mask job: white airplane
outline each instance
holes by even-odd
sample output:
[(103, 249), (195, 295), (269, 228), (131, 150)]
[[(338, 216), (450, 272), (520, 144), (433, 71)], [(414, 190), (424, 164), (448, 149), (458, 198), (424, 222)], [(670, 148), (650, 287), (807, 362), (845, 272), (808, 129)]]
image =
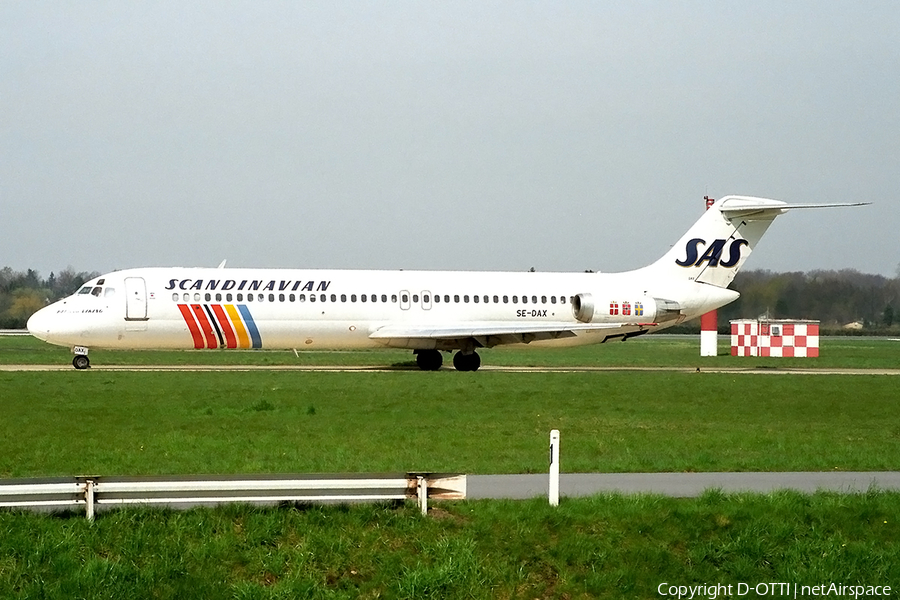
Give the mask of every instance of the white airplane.
[(75, 369), (89, 368), (89, 348), (130, 349), (326, 349), (403, 348), (412, 349), (422, 370), (440, 370), (444, 352), (454, 352), (453, 365), (459, 371), (476, 371), (482, 363), (476, 350), (506, 344), (527, 344), (533, 346), (574, 346), (626, 339), (681, 323), (736, 300), (740, 294), (727, 288), (775, 217), (790, 209), (863, 204), (789, 205), (781, 201), (732, 195), (715, 202), (668, 253), (647, 267), (624, 273), (550, 273), (249, 269), (205, 268), (138, 268), (109, 273), (87, 283), (75, 294), (37, 311), (26, 324), (31, 334), (48, 343), (73, 347)]

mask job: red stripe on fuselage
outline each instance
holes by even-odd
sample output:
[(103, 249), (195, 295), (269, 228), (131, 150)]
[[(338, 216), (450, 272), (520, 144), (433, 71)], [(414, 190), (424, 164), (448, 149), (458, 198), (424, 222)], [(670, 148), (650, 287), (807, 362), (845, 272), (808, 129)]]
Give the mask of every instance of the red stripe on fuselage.
[(178, 307), (181, 312), (183, 317), (192, 336), (195, 350), (204, 348), (204, 343), (202, 334), (190, 309), (187, 305), (179, 304)]
[(238, 347), (236, 336), (229, 319), (221, 305), (212, 305), (211, 307), (220, 325), (223, 335), (225, 339), (227, 348), (236, 348)]
[(210, 349), (214, 349), (218, 347), (218, 344), (216, 335), (212, 325), (208, 319), (202, 306), (194, 303), (191, 307), (198, 320), (201, 329), (206, 339), (206, 347)]

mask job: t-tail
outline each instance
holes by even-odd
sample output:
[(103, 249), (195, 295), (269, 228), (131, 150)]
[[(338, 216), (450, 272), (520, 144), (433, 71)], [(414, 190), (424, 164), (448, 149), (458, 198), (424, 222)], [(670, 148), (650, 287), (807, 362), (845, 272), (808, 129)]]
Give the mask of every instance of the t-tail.
[(868, 203), (790, 205), (782, 201), (744, 196), (726, 196), (715, 202), (675, 245), (659, 260), (648, 268), (659, 274), (675, 279), (700, 282), (726, 289), (736, 275), (776, 217), (792, 209), (849, 206), (858, 206)]

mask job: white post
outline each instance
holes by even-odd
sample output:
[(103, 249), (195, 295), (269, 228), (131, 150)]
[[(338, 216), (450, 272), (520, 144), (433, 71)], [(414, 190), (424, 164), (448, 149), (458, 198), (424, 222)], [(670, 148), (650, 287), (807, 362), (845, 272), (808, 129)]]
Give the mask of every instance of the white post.
[(87, 480), (85, 484), (86, 515), (86, 519), (93, 521), (94, 519), (94, 484), (93, 480)]
[(550, 434), (550, 460), (549, 483), (549, 502), (551, 506), (559, 506), (559, 470), (560, 448), (560, 434), (559, 430), (552, 430)]
[(418, 501), (423, 515), (427, 515), (427, 498), (428, 494), (427, 487), (427, 479), (422, 476), (417, 476), (417, 483)]

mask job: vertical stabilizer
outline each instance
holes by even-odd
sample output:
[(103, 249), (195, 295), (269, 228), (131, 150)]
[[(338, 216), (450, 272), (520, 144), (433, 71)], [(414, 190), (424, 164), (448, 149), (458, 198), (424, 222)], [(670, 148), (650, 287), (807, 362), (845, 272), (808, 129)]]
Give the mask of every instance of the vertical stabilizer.
[(728, 196), (716, 201), (675, 245), (668, 253), (650, 267), (661, 275), (709, 284), (724, 288), (730, 284), (776, 216), (783, 214), (788, 207), (786, 203), (775, 200), (741, 196)]

